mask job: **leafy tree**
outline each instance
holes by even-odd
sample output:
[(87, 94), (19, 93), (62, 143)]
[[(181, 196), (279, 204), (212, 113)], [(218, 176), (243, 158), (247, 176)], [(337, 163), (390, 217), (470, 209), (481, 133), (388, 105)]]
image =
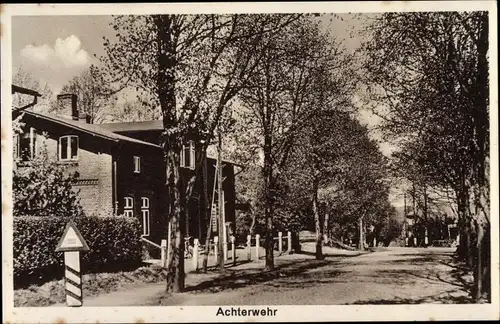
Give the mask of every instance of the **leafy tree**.
[(484, 291), (489, 295), (489, 233), (490, 229), (489, 214), (489, 117), (488, 12), (469, 12), (423, 13), (388, 13), (375, 17), (366, 30), (371, 34), (364, 46), (370, 99), (379, 107), (373, 109), (384, 121), (382, 126), (386, 137), (395, 139), (401, 146), (399, 159), (413, 174), (419, 173), (429, 187), (437, 187), (444, 191), (452, 190), (457, 210), (461, 235), (459, 253), (474, 269), (475, 285), (473, 296), (478, 301)]
[(336, 42), (332, 41), (330, 36), (321, 32), (318, 24), (307, 16), (290, 24), (280, 35), (271, 35), (263, 40), (267, 46), (263, 59), (256, 68), (256, 72), (240, 95), (243, 108), (242, 113), (249, 129), (258, 139), (263, 158), (264, 198), (264, 211), (266, 226), (266, 269), (274, 268), (273, 251), (273, 219), (276, 205), (278, 201), (278, 186), (288, 158), (302, 129), (309, 119), (317, 113), (321, 106), (330, 102), (335, 91), (333, 80), (337, 81), (339, 75), (348, 64), (347, 56)]
[(46, 148), (42, 147), (41, 151), (32, 159), (23, 163), (23, 165), (13, 170), (13, 199), (14, 197), (13, 212), (15, 216), (58, 216), (65, 217), (70, 214), (73, 218), (83, 216), (83, 211), (78, 198), (77, 193), (73, 188), (74, 181), (78, 178), (78, 173), (68, 174), (65, 168), (49, 157)]
[(403, 224), (402, 220), (397, 218), (396, 209), (389, 205), (386, 208), (385, 213), (381, 213), (381, 219), (377, 223), (375, 230), (377, 239), (377, 242), (382, 242), (384, 246), (389, 246), (390, 243), (397, 239), (401, 237), (403, 229)]
[[(230, 114), (225, 113), (262, 58), (263, 38), (266, 34), (279, 33), (282, 27), (295, 20), (297, 15), (155, 15), (145, 16), (136, 15), (132, 16), (116, 16), (112, 26), (117, 32), (117, 40), (113, 43), (106, 39), (104, 43), (106, 54), (103, 59), (109, 81), (117, 85), (117, 90), (132, 86), (139, 92), (144, 103), (153, 107), (160, 107), (164, 128), (162, 143), (164, 150), (165, 169), (167, 181), (166, 186), (169, 193), (170, 213), (168, 217), (172, 226), (171, 246), (172, 256), (168, 268), (167, 291), (180, 291), (184, 289), (184, 223), (187, 203), (192, 193), (194, 182), (207, 148), (213, 139), (217, 129), (221, 129)], [(183, 141), (193, 139), (197, 145), (195, 173), (184, 187), (180, 180), (180, 152)]]
[(159, 120), (160, 117), (157, 109), (150, 109), (150, 107), (145, 107), (140, 100), (127, 100), (120, 103), (116, 102), (113, 106), (106, 110), (107, 111), (105, 119), (108, 122), (127, 122), (140, 121)]
[[(116, 96), (113, 95), (111, 89), (108, 88), (107, 83), (101, 70), (96, 65), (92, 65), (86, 69), (79, 75), (72, 78), (68, 83), (64, 85), (61, 91), (63, 93), (67, 93), (76, 94), (78, 99), (78, 107), (80, 111), (86, 113), (90, 118), (90, 124), (99, 123), (103, 121), (106, 116), (106, 110), (109, 110), (109, 106), (116, 101)], [(56, 111), (61, 108), (55, 105), (54, 110)]]
[[(51, 110), (53, 106), (53, 93), (51, 89), (48, 84), (36, 79), (30, 72), (26, 71), (23, 67), (19, 67), (15, 72), (12, 79), (12, 84), (32, 90), (36, 91), (41, 94), (41, 98), (38, 98), (37, 102), (36, 109), (47, 112)], [(18, 108), (26, 105), (32, 102), (33, 97), (18, 93), (13, 94), (12, 103), (14, 108)]]

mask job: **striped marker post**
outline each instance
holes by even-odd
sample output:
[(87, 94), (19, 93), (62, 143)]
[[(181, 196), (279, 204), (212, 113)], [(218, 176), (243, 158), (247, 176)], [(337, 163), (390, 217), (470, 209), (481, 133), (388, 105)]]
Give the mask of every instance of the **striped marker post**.
[(72, 221), (70, 221), (67, 225), (63, 234), (56, 248), (56, 252), (64, 252), (65, 272), (65, 281), (66, 303), (68, 307), (79, 307), (83, 305), (82, 282), (82, 275), (80, 265), (80, 252), (89, 250), (89, 247)]
[(64, 253), (65, 269), (65, 280), (66, 302), (67, 306), (76, 307), (82, 306), (82, 277), (80, 269), (80, 251), (73, 251)]

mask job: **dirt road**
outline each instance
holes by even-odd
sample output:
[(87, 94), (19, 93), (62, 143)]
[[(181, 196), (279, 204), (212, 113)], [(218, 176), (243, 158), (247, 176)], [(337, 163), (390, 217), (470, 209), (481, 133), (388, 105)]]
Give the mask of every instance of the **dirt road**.
[(274, 271), (264, 272), (264, 260), (241, 264), (228, 268), (226, 274), (222, 275), (215, 270), (205, 273), (188, 273), (186, 280), (187, 291), (181, 294), (169, 295), (164, 292), (164, 283), (136, 285), (123, 290), (86, 299), (83, 306), (129, 306), (192, 305), (309, 305), (370, 304), (460, 303), (469, 303), (467, 278), (454, 264), (452, 258), (453, 250), (445, 248), (391, 248), (363, 254), (356, 252), (325, 248), (326, 259), (321, 261), (314, 260), (314, 245), (304, 244), (304, 254), (281, 255), (275, 259), (277, 267)]
[(315, 261), (312, 256), (296, 255), (280, 257), (278, 270), (271, 272), (263, 272), (258, 269), (234, 270), (224, 278), (215, 281), (211, 280), (189, 287), (189, 292), (172, 296), (162, 294), (147, 301), (147, 305), (238, 305), (349, 304), (390, 304), (399, 303), (403, 304), (426, 303), (469, 303), (466, 286), (461, 273), (453, 264), (452, 259), (453, 250), (444, 248), (392, 248), (388, 250), (359, 255), (328, 255), (324, 261)]

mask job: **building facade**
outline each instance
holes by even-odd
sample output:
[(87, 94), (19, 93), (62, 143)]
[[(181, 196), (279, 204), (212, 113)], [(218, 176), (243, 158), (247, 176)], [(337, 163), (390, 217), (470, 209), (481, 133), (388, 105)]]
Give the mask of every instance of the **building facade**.
[[(89, 124), (89, 119), (76, 109), (76, 96), (71, 96), (69, 113), (56, 115), (25, 110), (22, 116), (23, 132), (14, 138), (14, 156), (16, 168), (21, 168), (31, 159), (43, 152), (66, 167), (67, 172), (77, 172), (79, 178), (73, 187), (78, 193), (85, 215), (137, 217), (140, 221), (144, 237), (158, 243), (167, 235), (168, 196), (165, 184), (165, 167), (160, 140), (162, 121), (100, 124)], [(216, 173), (216, 160), (205, 155), (194, 184), (192, 196), (186, 207), (185, 224), (185, 235), (205, 240), (210, 222), (210, 216), (217, 204), (217, 195), (214, 185)], [(234, 164), (224, 161), (222, 163), (224, 204), (222, 206), (226, 224), (234, 226), (235, 219)], [(181, 153), (181, 182), (186, 185), (194, 173), (196, 147), (193, 142), (187, 142)], [(217, 232), (217, 223), (214, 218), (210, 227), (212, 232)]]

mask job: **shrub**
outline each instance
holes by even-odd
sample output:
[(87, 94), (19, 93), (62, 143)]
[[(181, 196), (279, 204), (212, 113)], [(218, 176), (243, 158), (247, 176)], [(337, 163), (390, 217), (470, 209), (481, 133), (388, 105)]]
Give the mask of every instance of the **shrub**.
[(79, 201), (78, 194), (73, 187), (74, 182), (78, 179), (78, 174), (74, 173), (68, 173), (65, 166), (60, 164), (55, 160), (51, 160), (48, 155), (47, 149), (44, 145), (40, 150), (36, 157), (19, 165), (19, 167), (13, 171), (13, 211), (14, 215), (36, 216), (59, 215), (83, 215), (83, 211)]
[[(56, 278), (61, 278), (64, 274), (64, 260), (62, 252), (55, 252), (57, 244), (69, 219), (58, 217), (14, 217), (14, 249), (13, 253), (14, 261), (14, 286), (19, 287), (34, 283), (39, 283)], [(93, 216), (73, 218), (74, 222), (89, 246), (90, 251), (81, 253), (81, 267), (83, 273), (108, 272), (129, 270), (138, 267), (141, 263), (141, 248), (140, 237), (141, 233), (139, 221), (135, 218), (115, 217), (97, 217)]]

